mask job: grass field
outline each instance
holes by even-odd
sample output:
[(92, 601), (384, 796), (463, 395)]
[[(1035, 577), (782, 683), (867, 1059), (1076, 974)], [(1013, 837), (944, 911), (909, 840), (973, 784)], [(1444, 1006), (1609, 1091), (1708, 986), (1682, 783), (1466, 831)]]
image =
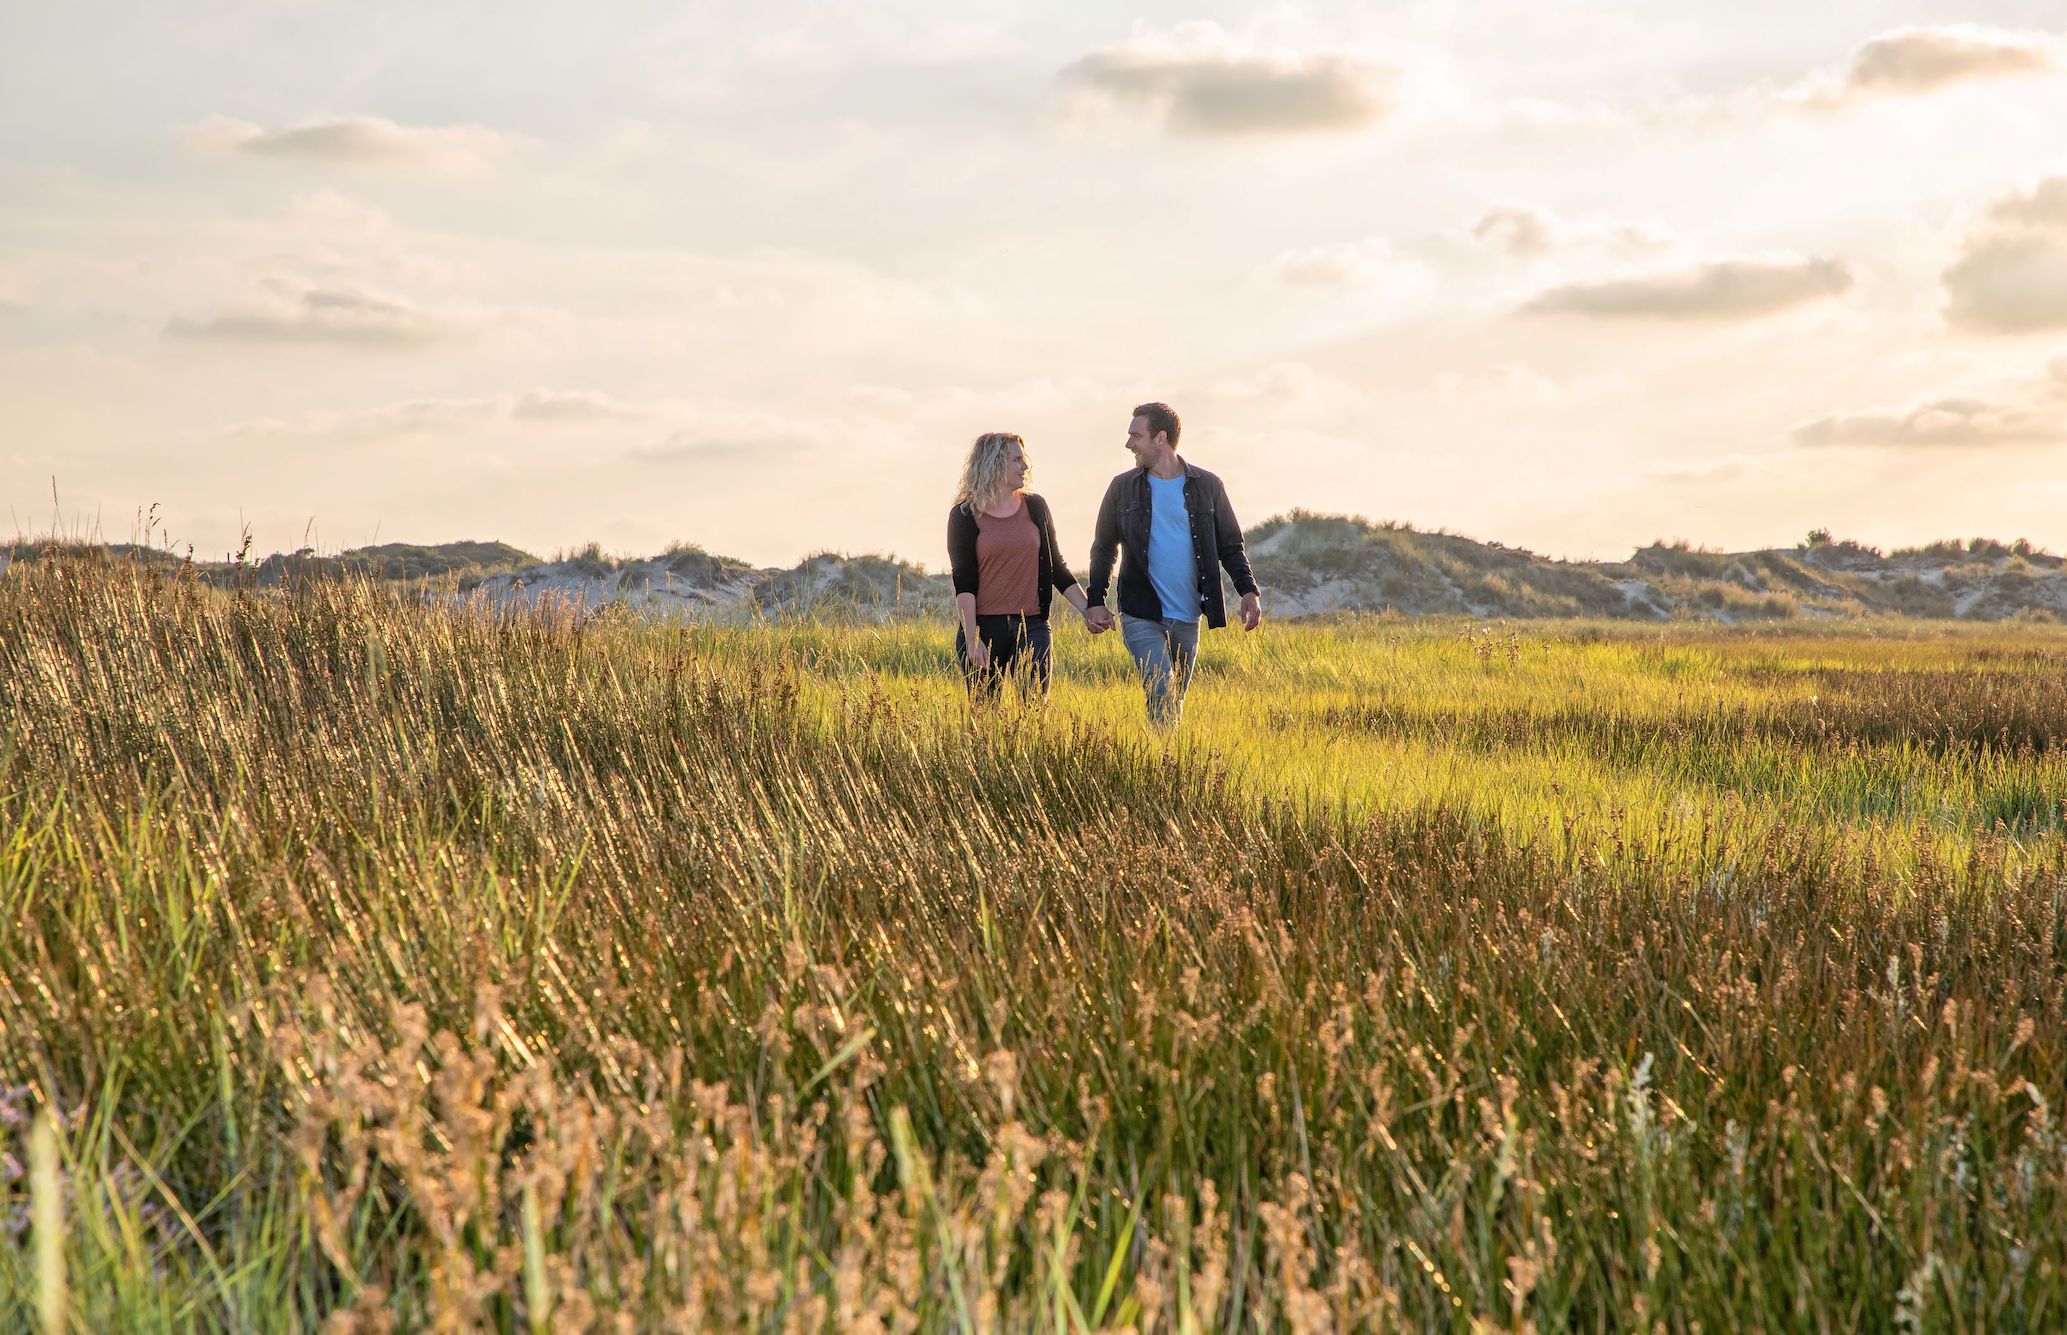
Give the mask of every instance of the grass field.
[(47, 563), (0, 578), (0, 1220), (0, 1328), (675, 1330), (2056, 1329), (2067, 1323), (2067, 838), (2067, 632), (1907, 625), (1755, 629), (1354, 622), (1211, 634), (1183, 729), (1149, 734), (1118, 638), (1063, 627), (1052, 703), (969, 716), (943, 624), (697, 628), (425, 608), (361, 584), (312, 584), (283, 597), (206, 591), (118, 566)]

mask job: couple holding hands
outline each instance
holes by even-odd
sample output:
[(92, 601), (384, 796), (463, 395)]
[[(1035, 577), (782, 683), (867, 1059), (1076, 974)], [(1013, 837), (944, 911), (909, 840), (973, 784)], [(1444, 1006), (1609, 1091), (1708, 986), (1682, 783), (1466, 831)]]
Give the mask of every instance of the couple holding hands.
[[(956, 647), (973, 695), (994, 696), (1008, 677), (1025, 693), (1045, 694), (1052, 674), (1048, 614), (1053, 592), (1061, 591), (1095, 635), (1117, 626), (1141, 676), (1150, 722), (1170, 725), (1178, 720), (1197, 654), (1200, 617), (1216, 629), (1227, 623), (1220, 571), (1223, 566), (1241, 597), (1240, 617), (1245, 630), (1255, 631), (1261, 619), (1260, 597), (1244, 550), (1242, 533), (1219, 477), (1178, 457), (1179, 417), (1166, 403), (1152, 402), (1134, 408), (1125, 443), (1137, 465), (1111, 480), (1101, 505), (1092, 546), (1088, 590), (1078, 585), (1060, 551), (1049, 506), (1039, 495), (1023, 490), (1029, 469), (1023, 440), (1012, 433), (986, 433), (973, 444), (948, 522), (948, 546), (959, 622)], [(1117, 617), (1105, 603), (1118, 555)]]

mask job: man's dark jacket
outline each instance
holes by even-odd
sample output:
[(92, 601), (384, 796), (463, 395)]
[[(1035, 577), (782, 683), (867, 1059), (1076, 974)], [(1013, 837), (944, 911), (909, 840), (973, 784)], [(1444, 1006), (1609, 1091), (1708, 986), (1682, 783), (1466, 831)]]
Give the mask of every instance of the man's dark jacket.
[[(1119, 612), (1132, 617), (1162, 619), (1162, 605), (1149, 577), (1147, 557), (1151, 526), (1151, 499), (1149, 473), (1137, 467), (1113, 478), (1102, 502), (1095, 529), (1087, 587), (1088, 605), (1105, 606), (1116, 551), (1120, 556), (1117, 593)], [(1219, 476), (1180, 460), (1185, 471), (1184, 493), (1195, 557), (1201, 609), (1210, 628), (1224, 627), (1227, 618), (1219, 567), (1224, 566), (1239, 595), (1258, 592), (1244, 549), (1242, 532)]]

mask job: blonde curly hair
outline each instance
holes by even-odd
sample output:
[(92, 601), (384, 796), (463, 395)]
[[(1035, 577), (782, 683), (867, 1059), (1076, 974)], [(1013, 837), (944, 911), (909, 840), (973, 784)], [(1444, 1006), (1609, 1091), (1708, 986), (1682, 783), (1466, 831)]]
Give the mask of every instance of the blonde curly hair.
[(992, 432), (977, 437), (969, 452), (955, 496), (955, 504), (965, 507), (972, 514), (996, 504), (1005, 494), (1005, 469), (1010, 446), (1019, 445), (1023, 462), (1026, 458), (1025, 444), (1021, 437), (1014, 433)]

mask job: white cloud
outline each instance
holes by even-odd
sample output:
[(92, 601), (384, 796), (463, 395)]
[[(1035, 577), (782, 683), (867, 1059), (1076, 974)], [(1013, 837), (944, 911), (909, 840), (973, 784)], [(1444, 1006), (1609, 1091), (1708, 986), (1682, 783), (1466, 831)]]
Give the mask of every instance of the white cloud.
[(1673, 247), (1678, 241), (1672, 230), (1656, 222), (1599, 219), (1567, 220), (1530, 201), (1501, 201), (1489, 206), (1469, 231), (1473, 240), (1518, 259), (1534, 259), (1565, 251), (1586, 250), (1631, 258), (1657, 254)]
[(1596, 216), (1568, 218), (1526, 200), (1499, 200), (1487, 206), (1469, 226), (1421, 235), (1398, 244), (1377, 236), (1282, 251), (1261, 268), (1263, 276), (1285, 285), (1332, 289), (1382, 289), (1392, 294), (1424, 292), (1437, 277), (1459, 283), (1494, 276), (1487, 263), (1510, 260), (1536, 266), (1534, 282), (1606, 263), (1619, 267), (1646, 262), (1653, 266), (1689, 248), (1685, 239), (1660, 221)]
[(1816, 71), (1786, 85), (1747, 88), (1718, 100), (1694, 100), (1686, 109), (1704, 114), (1827, 113), (1854, 109), (1874, 102), (1927, 96), (1962, 85), (2054, 74), (2061, 68), (2062, 39), (2053, 33), (1962, 24), (1894, 29), (1871, 38), (1855, 49), (1842, 69)]
[(811, 422), (751, 409), (713, 408), (699, 412), (697, 421), (679, 426), (658, 440), (625, 451), (627, 461), (658, 466), (743, 463), (793, 457), (851, 439), (851, 434), (822, 422)]
[(428, 435), (452, 435), (492, 425), (514, 423), (548, 428), (632, 419), (647, 415), (650, 410), (595, 391), (534, 388), (517, 393), (487, 396), (416, 399), (350, 413), (316, 412), (292, 419), (266, 418), (239, 424), (222, 434), (242, 438), (290, 438), (349, 443), (390, 441)]
[(1443, 372), (1434, 379), (1432, 387), (1444, 397), (1476, 401), (1492, 398), (1523, 399), (1548, 406), (1628, 390), (1628, 378), (1616, 372), (1562, 379), (1551, 376), (1526, 361), (1510, 361), (1480, 370)]
[(190, 149), (205, 154), (302, 161), (357, 167), (393, 165), (468, 170), (486, 169), (508, 153), (517, 141), (511, 136), (479, 125), (409, 126), (375, 116), (345, 116), (307, 122), (274, 130), (232, 118), (216, 116), (186, 128), (180, 136)]
[(1531, 258), (1548, 253), (1559, 244), (1560, 237), (1556, 219), (1545, 210), (1525, 203), (1493, 205), (1474, 225), (1471, 232), (1474, 239), (1497, 247), (1514, 256)]
[(1845, 101), (1922, 95), (1959, 84), (2050, 73), (2058, 70), (2059, 40), (2050, 33), (2008, 31), (1969, 25), (1901, 28), (1873, 38), (1857, 49), (1843, 74), (1837, 97)]
[(1798, 115), (1823, 115), (1852, 111), (1875, 103), (1928, 96), (1962, 86), (2057, 75), (2067, 64), (2067, 39), (2046, 30), (2013, 30), (1962, 24), (1897, 28), (1877, 35), (1856, 46), (1841, 66), (1816, 70), (1787, 80), (1768, 79), (1719, 93), (1664, 96), (1619, 106), (1610, 102), (1576, 104), (1540, 99), (1512, 99), (1501, 106), (1502, 123), (1516, 128), (1598, 130), (1619, 122), (1686, 123), (1744, 122)]
[(1945, 314), (1953, 324), (1992, 333), (2025, 333), (2067, 327), (2067, 236), (2026, 233), (1984, 236), (1974, 240), (1943, 276), (1949, 299)]
[(509, 407), (509, 415), (519, 421), (542, 422), (586, 422), (614, 420), (640, 416), (640, 410), (609, 395), (588, 391), (572, 391), (534, 389), (523, 392)]
[(314, 412), (290, 418), (268, 417), (239, 423), (219, 433), (233, 439), (326, 441), (332, 443), (367, 443), (470, 430), (499, 416), (497, 401), (489, 398), (413, 400), (352, 413)]
[(1339, 383), (1323, 376), (1307, 364), (1296, 362), (1279, 362), (1262, 367), (1254, 373), (1217, 382), (1210, 387), (1209, 394), (1216, 399), (1249, 401), (1291, 407), (1301, 407), (1315, 405), (1326, 395), (1338, 393), (1344, 388)]
[(1709, 261), (1679, 269), (1555, 286), (1524, 303), (1523, 313), (1603, 318), (1684, 321), (1734, 321), (1760, 318), (1843, 294), (1854, 284), (1849, 268), (1836, 260), (1782, 255)]
[(2067, 442), (2067, 357), (2050, 364), (2042, 374), (2000, 385), (1985, 393), (1947, 395), (1899, 408), (1832, 415), (1799, 425), (1791, 435), (1799, 444), (1814, 446), (1847, 445), (1895, 447), (1908, 446), (1954, 446), (1977, 447)]
[(1987, 333), (2016, 334), (2067, 328), (2067, 176), (2046, 179), (2027, 192), (2012, 194), (1994, 201), (1970, 230), (1958, 256), (1942, 275), (1948, 298), (1945, 314), (1952, 325)]
[(1373, 237), (1359, 240), (1288, 250), (1275, 257), (1265, 268), (1266, 276), (1287, 285), (1333, 289), (1374, 287), (1395, 284), (1414, 270), (1415, 266), (1403, 257), (1385, 239)]
[(2026, 226), (2067, 232), (2067, 175), (2043, 179), (2029, 191), (2000, 198), (1991, 205), (1985, 215), (1989, 222), (2009, 226)]
[(207, 317), (174, 319), (167, 332), (182, 338), (285, 345), (322, 344), (379, 349), (411, 349), (452, 340), (473, 333), (470, 321), (456, 314), (428, 310), (399, 297), (350, 286), (314, 286), (286, 278), (271, 278), (248, 300)]
[(1058, 77), (1072, 118), (1081, 121), (1115, 111), (1145, 116), (1176, 134), (1203, 137), (1284, 136), (1350, 132), (1375, 125), (1395, 110), (1397, 72), (1345, 55), (1254, 50), (1234, 40), (1214, 23), (1183, 23), (1167, 34), (1142, 33), (1124, 45), (1096, 50), (1067, 66)]
[(1810, 445), (1985, 445), (2043, 442), (2067, 439), (2067, 417), (2058, 410), (2040, 411), (2026, 405), (1998, 403), (1979, 399), (1950, 398), (1931, 401), (1900, 410), (1836, 415), (1804, 424), (1793, 433), (1798, 442)]
[(1774, 464), (1772, 459), (1738, 453), (1665, 465), (1648, 470), (1645, 476), (1651, 482), (1670, 487), (1703, 487), (1740, 481), (1766, 471)]

